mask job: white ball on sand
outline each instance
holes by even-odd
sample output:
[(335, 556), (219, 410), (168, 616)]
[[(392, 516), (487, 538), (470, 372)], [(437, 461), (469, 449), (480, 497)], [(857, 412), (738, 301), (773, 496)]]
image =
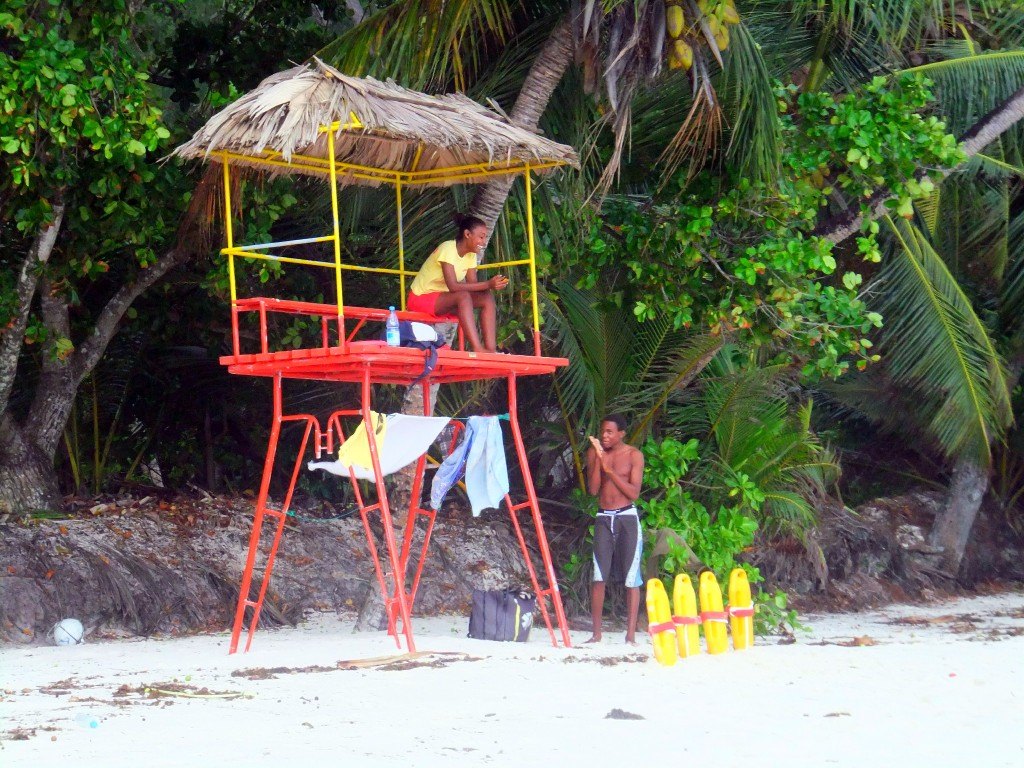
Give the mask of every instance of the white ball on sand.
[(81, 622), (76, 619), (69, 618), (61, 621), (54, 626), (52, 633), (56, 644), (63, 646), (80, 644), (84, 642), (84, 628)]

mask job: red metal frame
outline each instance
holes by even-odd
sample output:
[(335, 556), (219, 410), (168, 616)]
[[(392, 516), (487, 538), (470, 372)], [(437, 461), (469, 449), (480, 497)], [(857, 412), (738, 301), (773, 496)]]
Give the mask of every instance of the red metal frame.
[[(259, 323), (260, 353), (265, 354), (270, 353), (269, 344), (268, 313), (303, 315), (321, 318), (321, 349), (334, 347), (344, 350), (368, 321), (384, 322), (387, 318), (389, 310), (374, 308), (347, 306), (343, 307), (344, 315), (338, 316), (337, 305), (260, 297), (235, 300), (232, 306), (233, 354), (236, 358), (241, 356), (239, 336), (239, 318), (242, 313), (258, 312)], [(431, 324), (442, 322), (457, 322), (457, 316), (435, 316), (415, 311), (395, 310), (399, 319)], [(337, 320), (337, 345), (331, 345), (329, 339), (329, 319)], [(462, 328), (458, 327), (458, 349), (465, 350), (465, 342)], [(358, 321), (351, 331), (345, 332), (345, 318), (352, 318)], [(539, 335), (535, 340), (535, 353), (539, 355)]]
[[(267, 452), (228, 653), (236, 653), (243, 629), (247, 626), (244, 651), (248, 651), (255, 633), (298, 476), (312, 433), (315, 457), (332, 453), (345, 439), (341, 417), (360, 416), (369, 425), (373, 383), (410, 384), (423, 372), (424, 351), (389, 347), (380, 342), (348, 342), (343, 348), (327, 346), (326, 317), (322, 326), (323, 348), (269, 352), (265, 311), (303, 312), (298, 303), (259, 299), (247, 308), (261, 313), (261, 353), (240, 355), (237, 331), (237, 312), (233, 312), (234, 354), (220, 359), (231, 373), (271, 377), (273, 389), (273, 414)], [(431, 413), (430, 384), (490, 378), (506, 378), (508, 386), (509, 423), (527, 499), (515, 504), (508, 495), (504, 498), (552, 644), (559, 645), (551, 618), (553, 612), (564, 647), (572, 645), (518, 420), (517, 377), (550, 373), (567, 363), (565, 359), (483, 353), (476, 355), (458, 350), (441, 350), (433, 374), (422, 382), (425, 415)], [(367, 505), (354, 474), (350, 477), (388, 619), (388, 630), (400, 648), (402, 635), (409, 653), (415, 650), (411, 613), (425, 564), (436, 513), (420, 506), (426, 455), (418, 458), (400, 550), (372, 430), (368, 430), (370, 451), (375, 477), (376, 501)], [(292, 378), (358, 383), (360, 407), (335, 411), (327, 418), (325, 430), (313, 414), (283, 414), (283, 380)], [(267, 505), (282, 423), (303, 421), (305, 428), (281, 509), (272, 509)], [(524, 535), (518, 513), (527, 508), (534, 526), (542, 568), (538, 573)], [(409, 573), (418, 518), (425, 518), (424, 534), (410, 582)], [(268, 552), (260, 553), (263, 524), (269, 516), (276, 523)], [(384, 531), (383, 553), (377, 545), (370, 523), (370, 514), (377, 513)], [(266, 558), (256, 599), (252, 599), (253, 579), (258, 559)], [(388, 312), (384, 310), (364, 310), (362, 320), (384, 321)], [(359, 316), (360, 312), (345, 308), (346, 317)], [(315, 304), (309, 314), (324, 317)], [(253, 610), (246, 623), (247, 608)]]

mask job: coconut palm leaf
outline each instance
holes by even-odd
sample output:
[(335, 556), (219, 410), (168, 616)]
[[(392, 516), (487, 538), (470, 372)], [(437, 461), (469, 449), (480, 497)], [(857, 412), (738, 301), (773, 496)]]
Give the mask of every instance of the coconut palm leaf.
[(556, 393), (562, 413), (571, 415), (580, 424), (591, 425), (598, 410), (597, 394), (584, 351), (583, 346), (569, 317), (560, 304), (558, 293), (548, 291), (544, 296), (545, 331), (560, 355), (569, 360), (569, 365), (555, 374)]
[[(629, 438), (630, 443), (637, 444), (651, 433), (655, 420), (662, 412), (671, 397), (689, 385), (704, 369), (721, 348), (722, 342), (720, 337), (703, 334), (677, 334), (665, 335), (657, 346), (658, 352), (640, 372), (616, 402), (616, 410), (624, 411), (633, 415), (633, 423)], [(640, 329), (645, 330), (646, 323)]]
[(1024, 50), (976, 51), (966, 41), (955, 47), (949, 45), (932, 51), (945, 56), (940, 60), (904, 69), (896, 74), (916, 74), (929, 78), (933, 83), (940, 110), (950, 130), (958, 134), (964, 132), (978, 120), (1019, 89), (1024, 82)]
[(320, 51), (317, 56), (348, 74), (393, 78), (414, 89), (431, 90), (452, 85), (462, 92), (480, 70), (485, 56), (504, 42), (511, 31), (513, 8), (509, 0), (403, 0), (392, 4), (366, 19)]
[(770, 77), (785, 81), (794, 72), (801, 70), (814, 55), (817, 39), (813, 28), (793, 15), (788, 7), (778, 7), (782, 4), (757, 3), (748, 9), (744, 7), (742, 18), (744, 26), (759, 48)]
[(590, 415), (591, 420), (599, 418), (617, 394), (620, 387), (631, 378), (632, 350), (636, 324), (627, 311), (615, 306), (604, 304), (596, 293), (580, 290), (564, 283), (558, 286), (558, 297), (571, 330), (579, 345), (583, 363), (592, 383), (594, 394), (594, 410)]
[(1001, 288), (999, 299), (1000, 319), (1003, 332), (1013, 339), (1018, 337), (1023, 326), (1022, 321), (1024, 317), (1024, 211), (1018, 211), (1009, 220), (1006, 233), (1007, 251), (1007, 268)]
[(727, 114), (727, 120), (731, 128), (726, 157), (742, 175), (758, 179), (772, 178), (777, 171), (781, 144), (780, 125), (771, 77), (760, 47), (744, 24), (740, 23), (733, 28), (727, 61), (721, 76), (722, 84), (716, 87)]
[(696, 436), (702, 443), (701, 456), (709, 459), (695, 468), (691, 483), (695, 493), (711, 504), (730, 503), (728, 480), (744, 474), (765, 494), (765, 501), (757, 515), (763, 526), (772, 531), (782, 530), (798, 534), (815, 521), (814, 501), (824, 496), (839, 474), (839, 466), (833, 453), (822, 445), (810, 428), (811, 403), (792, 409), (786, 391), (786, 370), (784, 366), (757, 367), (735, 347), (726, 346), (711, 362), (696, 385), (670, 407), (669, 418), (674, 432), (684, 439)]
[(1024, 179), (1024, 165), (1016, 163), (1011, 163), (984, 153), (977, 153), (968, 162), (966, 172), (974, 175), (983, 172), (991, 176), (1012, 176)]
[(996, 292), (1006, 266), (1007, 257), (1006, 230), (1009, 217), (1010, 193), (1009, 186), (1004, 178), (974, 177), (967, 175), (957, 175), (949, 178), (927, 198), (923, 205), (915, 204), (924, 224), (931, 244), (940, 255), (956, 278), (987, 295)]
[(922, 232), (907, 221), (885, 219), (894, 239), (894, 252), (873, 287), (880, 295), (880, 308), (887, 317), (887, 327), (882, 346), (888, 371), (895, 381), (928, 393), (927, 402), (920, 402), (920, 411), (926, 415), (930, 433), (947, 456), (968, 455), (986, 465), (991, 459), (989, 444), (1000, 436), (1011, 421), (1010, 399), (1002, 362), (987, 331), (957, 281)]
[(943, 186), (939, 185), (928, 195), (914, 202), (914, 206), (918, 215), (926, 227), (928, 234), (934, 238), (937, 234), (939, 223), (939, 214), (942, 198), (942, 192)]

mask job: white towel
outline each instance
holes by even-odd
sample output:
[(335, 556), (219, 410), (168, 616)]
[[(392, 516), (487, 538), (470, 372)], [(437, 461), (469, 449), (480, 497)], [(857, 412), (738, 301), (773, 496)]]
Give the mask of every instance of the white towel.
[[(382, 474), (389, 475), (406, 467), (426, 452), (450, 419), (443, 417), (412, 416), (401, 414), (389, 414), (387, 418), (387, 424), (383, 448), (378, 445), (378, 456)], [(336, 475), (349, 476), (350, 467), (338, 460), (329, 462), (321, 461), (310, 461), (307, 466), (309, 470), (321, 469)], [(356, 464), (351, 467), (357, 479), (375, 480), (373, 470), (364, 468)]]

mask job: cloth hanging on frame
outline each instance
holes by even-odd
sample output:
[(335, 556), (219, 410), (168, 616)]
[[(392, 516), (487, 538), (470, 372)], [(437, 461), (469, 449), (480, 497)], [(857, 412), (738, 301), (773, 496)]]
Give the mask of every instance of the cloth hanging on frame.
[[(383, 441), (379, 436), (377, 444), (381, 472), (384, 476), (392, 474), (406, 467), (425, 453), (449, 421), (446, 417), (415, 416), (400, 414), (391, 414), (384, 417), (382, 429)], [(349, 476), (350, 468), (357, 479), (375, 480), (369, 453), (369, 445), (364, 424), (360, 424), (349, 439), (340, 447), (338, 460), (329, 462), (310, 461), (307, 466), (310, 470), (319, 469), (338, 475)], [(351, 443), (357, 443), (347, 451), (343, 450)], [(376, 425), (371, 411), (371, 421)]]
[[(360, 421), (357, 427), (344, 443), (338, 449), (337, 458), (339, 462), (346, 466), (353, 465), (372, 471), (372, 460), (369, 445), (369, 438), (366, 428), (365, 421)], [(387, 430), (387, 416), (370, 410), (370, 418), (374, 434), (379, 457), (384, 446)]]
[(474, 433), (467, 427), (463, 432), (463, 440), (452, 450), (439, 467), (434, 476), (431, 486), (431, 507), (435, 510), (439, 510), (444, 499), (448, 492), (463, 477), (467, 457), (474, 438)]
[(466, 460), (466, 486), (473, 516), (478, 516), (483, 509), (498, 508), (501, 502), (509, 491), (509, 483), (502, 431), (497, 417), (470, 417), (468, 429), (474, 429), (477, 433)]
[(436, 473), (431, 486), (431, 507), (439, 510), (445, 496), (465, 473), (467, 491), (474, 516), (478, 516), (483, 509), (498, 507), (509, 490), (509, 484), (503, 439), (499, 418), (495, 416), (485, 417), (473, 417), (468, 418), (464, 439), (446, 459)]

